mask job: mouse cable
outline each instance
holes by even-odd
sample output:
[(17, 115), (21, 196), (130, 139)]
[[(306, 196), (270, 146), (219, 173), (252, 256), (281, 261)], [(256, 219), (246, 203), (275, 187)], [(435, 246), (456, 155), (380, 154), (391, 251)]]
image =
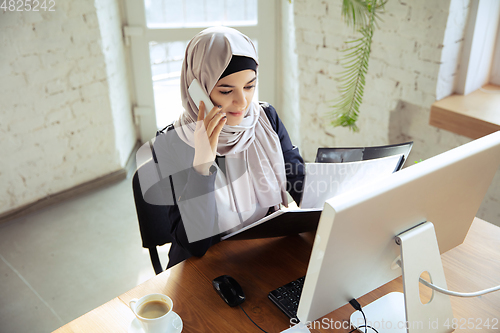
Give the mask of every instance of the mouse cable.
[(498, 286), (483, 290), (475, 292), (469, 293), (463, 293), (451, 291), (437, 286), (429, 282), (422, 278), (419, 278), (419, 282), (434, 290), (447, 295), (461, 297), (475, 297), (483, 295), (500, 290), (500, 285)]
[[(367, 333), (367, 328), (369, 328), (378, 333), (378, 331), (374, 328), (368, 325), (367, 324), (367, 320), (363, 310), (362, 309), (362, 308), (358, 301), (354, 298), (350, 300), (349, 303), (355, 310), (360, 311), (363, 316), (364, 320), (364, 325), (358, 327), (360, 328), (364, 328), (364, 332)], [(352, 330), (348, 333), (351, 333), (357, 330), (359, 328), (356, 328)]]
[(252, 320), (246, 312), (242, 307), (241, 304), (239, 306), (241, 309), (252, 323), (263, 332), (266, 333), (268, 333), (264, 330)]

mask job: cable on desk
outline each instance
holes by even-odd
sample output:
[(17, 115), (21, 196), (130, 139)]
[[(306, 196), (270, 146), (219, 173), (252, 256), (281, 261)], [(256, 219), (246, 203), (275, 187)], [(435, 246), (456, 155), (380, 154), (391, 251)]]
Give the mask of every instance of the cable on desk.
[(259, 328), (262, 332), (266, 333), (268, 333), (264, 330), (251, 319), (246, 312), (242, 307), (241, 304), (239, 306), (243, 311), (248, 318), (255, 326)]
[(353, 298), (353, 299), (350, 300), (349, 303), (355, 310), (360, 311), (363, 316), (364, 320), (364, 325), (362, 325), (350, 331), (349, 333), (351, 333), (355, 331), (359, 328), (364, 328), (364, 332), (367, 333), (367, 328), (369, 328), (378, 333), (378, 331), (374, 328), (371, 326), (367, 325), (367, 320), (365, 315), (363, 311), (361, 306), (357, 300)]
[(419, 282), (434, 290), (442, 293), (447, 295), (461, 297), (475, 297), (483, 295), (500, 290), (500, 285), (498, 286), (483, 290), (475, 292), (469, 293), (463, 293), (451, 291), (437, 286), (429, 282), (422, 278), (419, 278)]
[[(364, 320), (364, 325), (361, 327), (365, 327), (364, 332), (367, 333), (367, 320), (365, 315), (359, 302), (354, 298), (350, 300), (349, 303), (355, 310), (360, 311), (363, 316)], [(354, 331), (356, 330), (355, 328)]]
[(377, 333), (379, 333), (376, 329), (371, 326), (367, 325), (368, 326), (362, 325), (350, 331), (349, 333), (352, 333), (356, 331), (357, 330), (359, 329), (357, 328), (365, 328), (365, 327), (369, 328)]

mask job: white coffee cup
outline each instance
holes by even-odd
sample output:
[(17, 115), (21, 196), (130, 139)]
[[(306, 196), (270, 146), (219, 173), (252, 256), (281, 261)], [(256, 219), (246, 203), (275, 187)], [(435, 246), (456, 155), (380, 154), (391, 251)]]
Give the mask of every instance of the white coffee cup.
[[(141, 324), (143, 330), (147, 333), (163, 333), (168, 332), (169, 326), (171, 326), (170, 315), (172, 314), (173, 302), (169, 297), (162, 294), (149, 294), (144, 296), (139, 299), (132, 299), (129, 303), (130, 307)], [(168, 311), (164, 314), (158, 317), (154, 318), (147, 318), (142, 316), (137, 312), (141, 312), (141, 307), (145, 304), (149, 302), (153, 302), (157, 301), (165, 303), (169, 307)]]

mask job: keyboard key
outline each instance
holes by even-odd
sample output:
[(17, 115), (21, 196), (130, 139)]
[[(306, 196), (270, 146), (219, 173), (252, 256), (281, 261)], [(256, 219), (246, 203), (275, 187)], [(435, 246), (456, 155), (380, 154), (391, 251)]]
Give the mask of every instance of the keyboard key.
[(301, 293), (303, 288), (305, 277), (300, 278), (270, 292), (268, 296), (273, 303), (274, 303), (290, 318), (296, 318), (297, 311)]

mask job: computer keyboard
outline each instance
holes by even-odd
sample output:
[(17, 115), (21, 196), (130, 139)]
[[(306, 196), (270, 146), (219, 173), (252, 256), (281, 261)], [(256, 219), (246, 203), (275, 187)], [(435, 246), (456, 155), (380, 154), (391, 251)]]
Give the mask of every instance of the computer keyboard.
[(268, 294), (268, 298), (282, 311), (290, 318), (296, 318), (297, 313), (299, 301), (302, 290), (304, 284), (305, 276), (302, 277), (272, 291)]

